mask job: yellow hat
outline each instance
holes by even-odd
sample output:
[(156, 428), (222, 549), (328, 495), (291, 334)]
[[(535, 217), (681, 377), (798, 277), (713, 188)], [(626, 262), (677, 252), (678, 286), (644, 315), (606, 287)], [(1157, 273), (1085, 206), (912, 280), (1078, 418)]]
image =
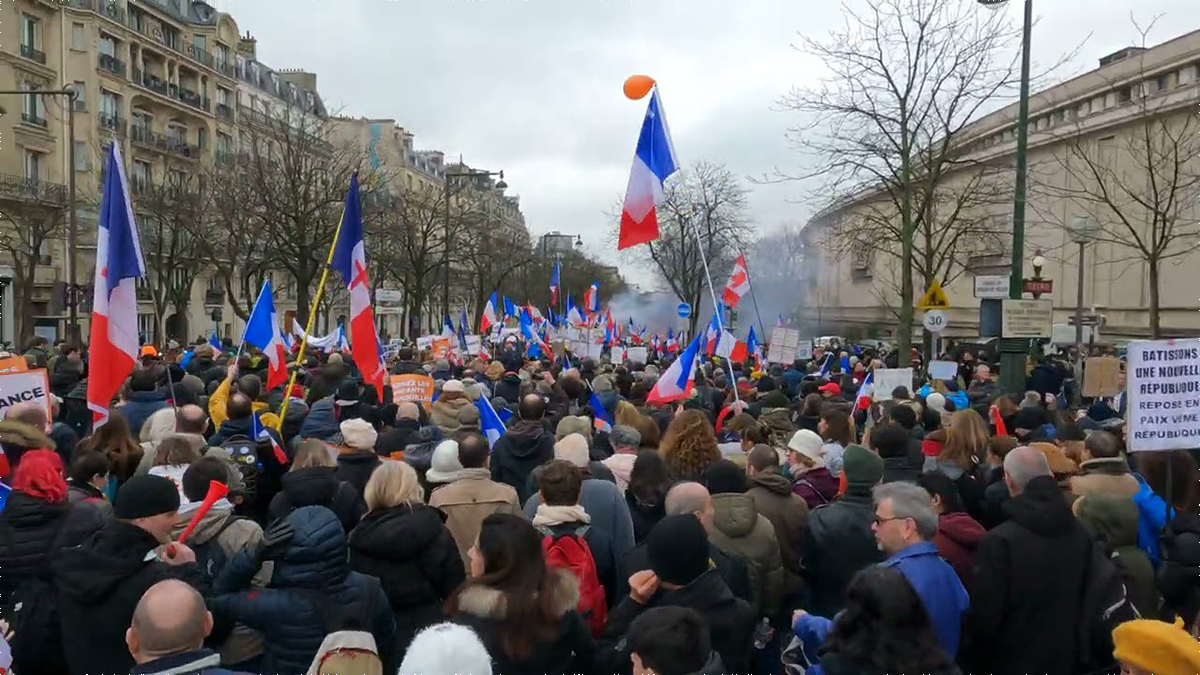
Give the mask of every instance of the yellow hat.
[(1123, 623), (1113, 631), (1114, 657), (1124, 664), (1147, 670), (1157, 675), (1194, 675), (1200, 672), (1200, 644), (1188, 633), (1175, 625), (1153, 620), (1141, 619)]

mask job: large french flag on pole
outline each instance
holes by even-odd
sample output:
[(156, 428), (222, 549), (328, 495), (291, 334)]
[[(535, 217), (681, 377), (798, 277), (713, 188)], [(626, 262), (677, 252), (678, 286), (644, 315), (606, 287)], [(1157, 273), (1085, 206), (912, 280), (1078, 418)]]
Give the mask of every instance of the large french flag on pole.
[(362, 218), (357, 171), (351, 177), (331, 267), (338, 271), (347, 287), (351, 302), (350, 325), (351, 353), (366, 382), (373, 384), (382, 392), (384, 370), (381, 365), (376, 339), (376, 332), (363, 236)]
[(484, 308), (480, 321), (480, 329), (482, 333), (487, 333), (494, 326), (499, 325), (500, 321), (497, 315), (497, 293), (493, 291), (488, 300)]
[(249, 343), (261, 350), (268, 359), (267, 390), (287, 383), (286, 351), (273, 301), (273, 296), (270, 281), (266, 280), (261, 290), (246, 325), (242, 343)]
[(651, 90), (650, 100), (638, 140), (622, 212), (618, 241), (618, 251), (652, 241), (660, 237), (656, 209), (664, 200), (663, 182), (678, 169), (679, 163), (676, 157), (657, 87)]
[(700, 349), (700, 345), (703, 334), (698, 333), (679, 358), (674, 361), (663, 373), (647, 397), (647, 403), (665, 403), (685, 398), (691, 395), (694, 382), (695, 365)]
[(561, 259), (556, 256), (555, 263), (553, 268), (549, 286), (550, 294), (550, 301), (551, 305), (556, 305), (558, 301), (558, 294), (560, 286), (560, 275)]
[(114, 141), (110, 146), (103, 190), (97, 240), (93, 306), (90, 333), (90, 366), (86, 395), (88, 407), (92, 411), (95, 428), (107, 421), (109, 404), (133, 369), (138, 357), (138, 350), (136, 280), (146, 274), (119, 147)]

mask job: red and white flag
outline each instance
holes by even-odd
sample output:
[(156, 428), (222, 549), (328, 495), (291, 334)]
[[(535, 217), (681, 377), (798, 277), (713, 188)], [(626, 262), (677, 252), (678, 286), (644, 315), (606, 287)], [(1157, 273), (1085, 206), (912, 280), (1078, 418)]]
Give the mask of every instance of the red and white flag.
[(723, 291), (723, 296), (722, 303), (730, 307), (736, 307), (741, 298), (750, 291), (750, 284), (746, 265), (744, 255), (739, 255), (734, 264), (734, 267), (729, 280)]
[(332, 268), (338, 271), (347, 287), (351, 302), (350, 329), (351, 353), (366, 383), (375, 384), (377, 391), (382, 392), (385, 371), (379, 355), (363, 236), (361, 208), (357, 173), (352, 175), (333, 257)]

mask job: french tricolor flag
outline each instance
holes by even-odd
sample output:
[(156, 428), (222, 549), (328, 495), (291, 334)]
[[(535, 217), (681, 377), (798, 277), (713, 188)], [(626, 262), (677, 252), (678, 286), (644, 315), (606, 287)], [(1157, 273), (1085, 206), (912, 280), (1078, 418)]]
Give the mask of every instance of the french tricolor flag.
[(493, 292), (486, 303), (480, 320), (481, 332), (486, 334), (494, 326), (499, 325), (500, 322), (497, 315), (497, 306), (498, 304), (496, 292)]
[(590, 314), (594, 314), (599, 311), (598, 282), (593, 282), (589, 288), (584, 292), (584, 311)]
[(652, 241), (659, 237), (659, 229), (655, 207), (664, 201), (663, 183), (669, 176), (677, 171), (679, 163), (676, 157), (657, 87), (651, 90), (650, 100), (637, 143), (622, 213), (618, 239), (618, 251)]
[(549, 285), (551, 306), (557, 304), (558, 294), (560, 286), (560, 274), (561, 260), (557, 255), (555, 261)]
[(250, 344), (262, 351), (268, 360), (267, 389), (272, 389), (287, 382), (286, 354), (284, 342), (274, 305), (271, 284), (267, 279), (262, 288), (247, 322), (242, 342)]
[(567, 300), (567, 321), (570, 326), (579, 326), (585, 323), (584, 317), (577, 306), (573, 302), (570, 295), (568, 293)]
[(90, 353), (86, 398), (96, 428), (108, 420), (108, 406), (137, 363), (139, 349), (136, 288), (136, 280), (146, 274), (119, 147), (114, 141), (110, 146), (102, 199), (97, 240), (93, 306), (89, 343)]
[(382, 391), (385, 369), (382, 367), (375, 337), (376, 331), (363, 237), (362, 216), (357, 171), (351, 177), (350, 184), (346, 197), (342, 220), (336, 240), (332, 266), (341, 275), (350, 296), (350, 327), (351, 353), (366, 382), (376, 385), (377, 391)]
[(684, 351), (663, 373), (647, 397), (647, 403), (666, 403), (690, 396), (694, 382), (695, 364), (699, 353), (702, 335), (698, 334)]
[(595, 430), (608, 433), (612, 432), (613, 421), (611, 416), (605, 408), (595, 392), (593, 391), (590, 395), (589, 404), (593, 410), (594, 418), (593, 423)]

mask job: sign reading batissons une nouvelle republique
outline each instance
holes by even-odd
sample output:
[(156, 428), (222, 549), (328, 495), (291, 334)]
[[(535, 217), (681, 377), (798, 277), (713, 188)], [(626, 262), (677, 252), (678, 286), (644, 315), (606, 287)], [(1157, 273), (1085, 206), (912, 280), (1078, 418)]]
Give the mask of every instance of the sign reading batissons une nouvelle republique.
[(1129, 450), (1134, 451), (1156, 451), (1195, 447), (1200, 444), (1200, 339), (1182, 340), (1133, 341), (1128, 345), (1127, 368), (1128, 420), (1127, 425)]

